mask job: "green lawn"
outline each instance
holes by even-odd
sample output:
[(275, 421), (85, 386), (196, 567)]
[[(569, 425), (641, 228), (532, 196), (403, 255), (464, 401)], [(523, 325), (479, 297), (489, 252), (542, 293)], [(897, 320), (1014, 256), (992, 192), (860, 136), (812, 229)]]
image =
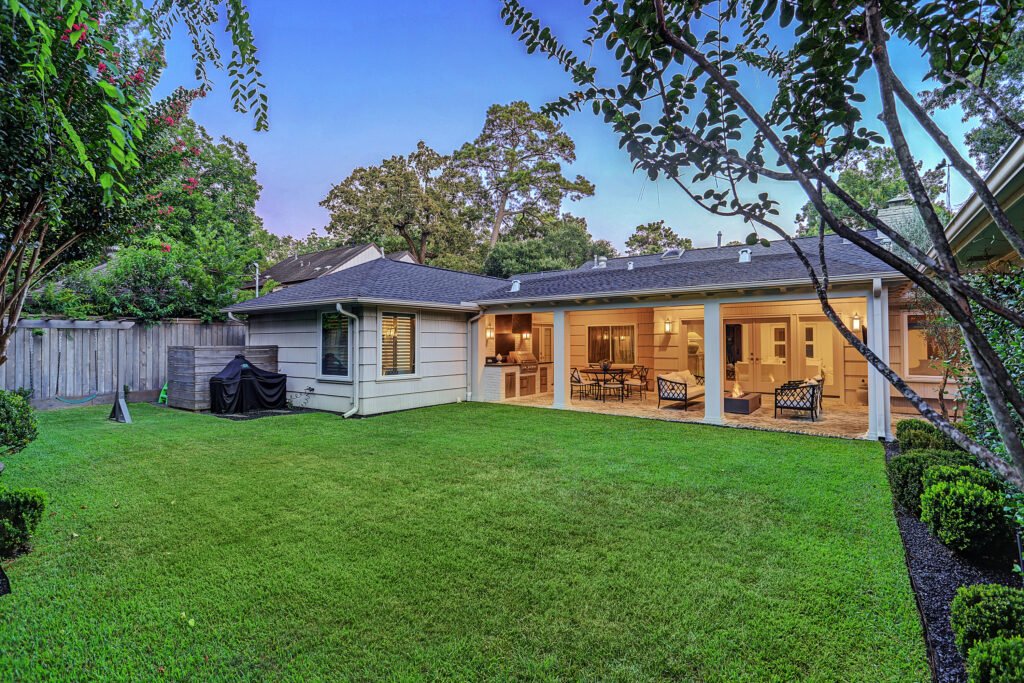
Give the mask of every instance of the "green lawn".
[(779, 680), (927, 681), (924, 647), (877, 444), (510, 406), (458, 404), (356, 421), (317, 413), (238, 422), (133, 404), (134, 425), (110, 423), (102, 407), (41, 413), (41, 437), (29, 450), (7, 459), (6, 484), (41, 486), (52, 494), (51, 511), (34, 538), (34, 553), (5, 564), (16, 593), (0, 600), (0, 679), (340, 680), (345, 679)]

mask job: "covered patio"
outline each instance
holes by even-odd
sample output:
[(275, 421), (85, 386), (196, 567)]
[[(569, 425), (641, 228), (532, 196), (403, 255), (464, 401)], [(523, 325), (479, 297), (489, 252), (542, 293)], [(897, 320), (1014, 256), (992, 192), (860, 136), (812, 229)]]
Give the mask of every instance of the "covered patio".
[[(681, 297), (577, 302), (569, 306), (530, 306), (535, 336), (541, 331), (544, 342), (538, 360), (551, 362), (543, 390), (518, 394), (507, 392), (491, 399), (506, 403), (675, 421), (872, 440), (889, 435), (889, 388), (823, 315), (819, 303), (805, 294), (764, 292), (751, 295)], [(888, 349), (887, 291), (850, 289), (834, 297), (832, 304), (847, 326), (885, 357)], [(813, 387), (818, 397), (816, 413), (787, 411), (776, 412), (776, 391), (785, 384)], [(600, 398), (573, 390), (573, 370), (586, 381), (609, 382), (598, 367), (623, 382), (633, 380), (632, 392), (599, 391)], [(677, 400), (659, 400), (659, 377), (676, 378), (688, 377), (691, 398), (685, 407)], [(500, 313), (487, 315), (480, 323), (492, 327), (501, 324)], [(636, 388), (638, 367), (645, 378), (642, 398)], [(493, 354), (493, 344), (487, 342), (480, 356)], [(508, 342), (518, 349), (523, 341), (517, 338)]]

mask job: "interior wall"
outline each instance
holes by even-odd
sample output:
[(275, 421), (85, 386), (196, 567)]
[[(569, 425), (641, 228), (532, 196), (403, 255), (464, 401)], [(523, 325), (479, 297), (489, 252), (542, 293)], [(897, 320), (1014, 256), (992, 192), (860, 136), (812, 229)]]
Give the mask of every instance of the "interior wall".
[(587, 327), (597, 325), (636, 325), (636, 364), (651, 367), (654, 363), (653, 308), (639, 308), (637, 309), (612, 309), (589, 311), (576, 311), (568, 313), (570, 336), (570, 367), (584, 367), (588, 366), (587, 351)]

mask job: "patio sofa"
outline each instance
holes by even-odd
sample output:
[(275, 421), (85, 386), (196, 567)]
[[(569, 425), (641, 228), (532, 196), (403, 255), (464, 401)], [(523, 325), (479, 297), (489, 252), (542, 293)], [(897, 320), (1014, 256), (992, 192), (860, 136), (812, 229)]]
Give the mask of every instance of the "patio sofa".
[(662, 401), (675, 403), (683, 402), (683, 411), (687, 410), (690, 401), (705, 396), (704, 377), (693, 375), (689, 370), (681, 372), (669, 373), (657, 376), (658, 394), (658, 406), (660, 410)]

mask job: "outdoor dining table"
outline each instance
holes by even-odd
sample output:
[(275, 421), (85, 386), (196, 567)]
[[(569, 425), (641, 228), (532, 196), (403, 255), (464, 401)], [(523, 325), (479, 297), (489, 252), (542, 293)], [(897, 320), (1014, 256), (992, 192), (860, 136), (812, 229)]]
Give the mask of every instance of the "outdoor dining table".
[[(609, 382), (623, 382), (627, 370), (620, 368), (611, 368), (590, 367), (586, 368), (580, 368), (580, 372), (592, 378), (602, 386)], [(605, 393), (602, 389), (600, 393), (601, 401), (605, 400)]]

